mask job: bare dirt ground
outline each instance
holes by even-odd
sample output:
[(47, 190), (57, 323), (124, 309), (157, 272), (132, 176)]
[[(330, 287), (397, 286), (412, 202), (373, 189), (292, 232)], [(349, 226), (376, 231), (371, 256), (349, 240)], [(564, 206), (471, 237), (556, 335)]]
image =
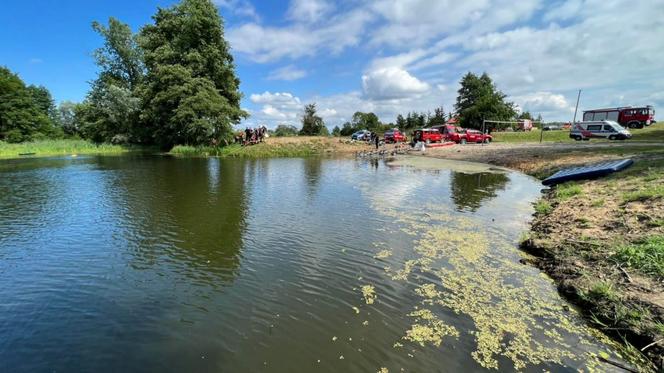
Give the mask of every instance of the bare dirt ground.
[(423, 152), (413, 152), (409, 154), (431, 157), (488, 163), (518, 170), (536, 176), (541, 176), (566, 166), (610, 159), (622, 158), (626, 155), (637, 155), (643, 149), (650, 149), (654, 147), (661, 147), (664, 152), (664, 143), (635, 143), (621, 142), (619, 143), (496, 143), (483, 145), (477, 144), (456, 145), (447, 147), (428, 148)]

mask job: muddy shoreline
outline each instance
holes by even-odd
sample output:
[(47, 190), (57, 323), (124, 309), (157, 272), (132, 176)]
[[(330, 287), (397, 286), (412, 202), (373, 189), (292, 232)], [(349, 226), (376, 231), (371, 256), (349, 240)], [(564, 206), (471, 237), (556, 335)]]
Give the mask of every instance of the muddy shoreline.
[(629, 157), (637, 162), (631, 170), (605, 178), (574, 183), (573, 195), (562, 194), (555, 188), (544, 190), (528, 234), (521, 248), (530, 255), (526, 261), (540, 268), (554, 280), (561, 295), (579, 308), (587, 321), (618, 342), (623, 344), (640, 370), (664, 371), (664, 278), (643, 271), (616, 260), (616, 252), (626, 245), (637, 245), (645, 237), (664, 235), (664, 200), (661, 195), (644, 193), (642, 198), (626, 199), (626, 191), (648, 191), (649, 185), (664, 183), (664, 147), (660, 144), (628, 144), (619, 146), (611, 144), (572, 146), (568, 144), (492, 144), (487, 146), (473, 145), (428, 149), (424, 152), (411, 152), (417, 156), (485, 163), (517, 170), (541, 179), (564, 167), (585, 164), (596, 161)]

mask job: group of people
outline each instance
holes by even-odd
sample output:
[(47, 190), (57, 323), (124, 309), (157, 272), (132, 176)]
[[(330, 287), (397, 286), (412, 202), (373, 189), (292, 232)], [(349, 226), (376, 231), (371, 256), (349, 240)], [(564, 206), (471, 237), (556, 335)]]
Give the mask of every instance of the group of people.
[(248, 127), (243, 131), (236, 135), (234, 139), (236, 144), (238, 143), (244, 146), (249, 145), (253, 145), (262, 142), (268, 135), (268, 131), (266, 126), (262, 126), (257, 128), (250, 128)]

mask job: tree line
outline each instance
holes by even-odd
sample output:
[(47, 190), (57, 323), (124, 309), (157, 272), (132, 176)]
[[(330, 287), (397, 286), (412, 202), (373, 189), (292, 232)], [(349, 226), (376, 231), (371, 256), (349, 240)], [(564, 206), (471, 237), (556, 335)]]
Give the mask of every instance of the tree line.
[(204, 145), (227, 143), (232, 137), (233, 126), (249, 115), (240, 108), (241, 95), (234, 62), (224, 35), (224, 22), (211, 0), (183, 0), (174, 6), (157, 10), (152, 23), (142, 27), (138, 33), (133, 33), (128, 25), (111, 17), (106, 26), (94, 21), (92, 27), (104, 40), (103, 46), (93, 52), (93, 56), (99, 72), (83, 102), (77, 103), (64, 102), (56, 109), (49, 91), (42, 87), (26, 86), (17, 75), (5, 68), (0, 68), (0, 140), (18, 142), (47, 137), (76, 136), (98, 142), (149, 144), (169, 148), (177, 144)]
[[(506, 100), (506, 95), (497, 88), (491, 78), (485, 73), (478, 75), (470, 72), (462, 77), (458, 94), (454, 107), (456, 111), (446, 113), (442, 106), (434, 109), (433, 113), (429, 112), (408, 112), (405, 116), (399, 113), (394, 122), (382, 123), (375, 113), (355, 112), (350, 121), (345, 122), (341, 127), (335, 126), (330, 134), (337, 136), (348, 136), (360, 130), (367, 130), (380, 133), (393, 128), (397, 128), (402, 131), (442, 125), (452, 118), (457, 118), (459, 126), (467, 128), (482, 129), (484, 119), (498, 121), (513, 121), (521, 119), (535, 120), (531, 113), (526, 110), (518, 114), (515, 104)], [(295, 126), (283, 124), (278, 126), (273, 134), (277, 136), (316, 135), (323, 135), (327, 133), (307, 130), (306, 119), (315, 114), (315, 104), (311, 104), (306, 107), (303, 119), (303, 127), (300, 132)], [(488, 123), (485, 129), (490, 131), (506, 129), (510, 124)], [(542, 122), (541, 114), (536, 120)], [(323, 119), (317, 117), (321, 124)], [(316, 127), (326, 129), (323, 123), (322, 127)]]

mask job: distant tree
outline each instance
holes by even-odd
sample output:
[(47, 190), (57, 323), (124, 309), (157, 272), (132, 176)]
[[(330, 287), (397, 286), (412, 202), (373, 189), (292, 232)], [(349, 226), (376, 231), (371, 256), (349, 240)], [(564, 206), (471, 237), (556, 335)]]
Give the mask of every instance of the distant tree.
[(491, 120), (510, 120), (516, 116), (514, 104), (505, 100), (506, 95), (497, 89), (489, 76), (485, 73), (479, 76), (469, 72), (462, 79), (455, 107), (460, 118), (461, 126), (471, 128), (480, 129), (484, 119)]
[(232, 126), (249, 115), (240, 107), (241, 94), (239, 90), (240, 81), (236, 75), (234, 62), (228, 42), (224, 38), (223, 21), (217, 8), (211, 0), (183, 0), (178, 4), (167, 9), (160, 8), (153, 17), (154, 24), (145, 26), (140, 33), (140, 44), (144, 51), (144, 57), (147, 73), (139, 89), (139, 94), (142, 100), (141, 121), (149, 127), (155, 141), (163, 147), (168, 148), (176, 144), (202, 144), (227, 141), (232, 134)]
[(69, 101), (62, 101), (56, 110), (57, 121), (56, 122), (61, 128), (65, 135), (70, 136), (79, 135), (79, 124), (77, 120), (76, 113), (77, 104), (73, 102)]
[(426, 127), (427, 121), (426, 115), (423, 113), (419, 114), (417, 114), (416, 119), (416, 127), (418, 128), (422, 128)]
[(339, 137), (341, 134), (341, 130), (339, 126), (335, 126), (332, 131), (332, 135), (336, 137)]
[(42, 86), (29, 85), (27, 89), (33, 100), (38, 107), (40, 111), (44, 113), (49, 119), (55, 121), (56, 115), (56, 110), (54, 101), (50, 92), (46, 87)]
[(396, 120), (396, 126), (402, 131), (406, 129), (407, 125), (406, 119), (404, 119), (403, 115), (399, 114), (398, 113)]
[(298, 130), (295, 126), (283, 124), (279, 124), (274, 131), (274, 136), (277, 137), (297, 136), (298, 132)]
[(342, 136), (349, 136), (351, 135), (356, 131), (355, 127), (353, 127), (352, 123), (347, 121), (347, 122), (344, 123), (341, 129), (340, 134)]
[(534, 119), (529, 111), (524, 111), (518, 115), (517, 119), (523, 119), (532, 120)]
[(357, 111), (353, 114), (352, 123), (353, 127), (357, 130), (366, 129), (371, 131), (375, 131), (380, 129), (381, 123), (378, 117), (372, 112), (366, 113)]
[(445, 114), (442, 106), (434, 110), (434, 114), (428, 118), (428, 121), (427, 126), (429, 127), (439, 125), (444, 125), (446, 121)]
[(52, 135), (53, 131), (52, 122), (44, 109), (43, 102), (36, 101), (33, 95), (35, 92), (27, 88), (22, 80), (8, 69), (4, 67), (0, 67), (0, 140), (11, 142), (17, 142), (28, 141), (36, 137)]
[(305, 106), (303, 115), (302, 120), (302, 128), (300, 131), (300, 135), (313, 136), (323, 135), (326, 130), (323, 119), (317, 115), (316, 103), (312, 103)]

